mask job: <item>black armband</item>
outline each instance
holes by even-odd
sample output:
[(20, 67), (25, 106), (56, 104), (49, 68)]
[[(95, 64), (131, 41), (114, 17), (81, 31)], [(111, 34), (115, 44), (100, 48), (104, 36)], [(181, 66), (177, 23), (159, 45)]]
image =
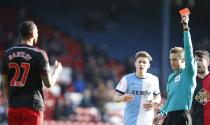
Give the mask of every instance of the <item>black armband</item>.
[(181, 23), (183, 27), (184, 32), (185, 31), (189, 31), (190, 29), (187, 23), (183, 22), (184, 23)]
[(190, 31), (190, 28), (188, 27), (184, 27), (183, 30), (186, 31)]

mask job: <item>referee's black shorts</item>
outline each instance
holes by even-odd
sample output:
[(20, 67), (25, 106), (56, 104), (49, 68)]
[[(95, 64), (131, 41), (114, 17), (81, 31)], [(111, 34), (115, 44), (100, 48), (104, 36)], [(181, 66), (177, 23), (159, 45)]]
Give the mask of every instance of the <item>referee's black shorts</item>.
[(176, 110), (178, 111), (174, 111), (168, 112), (168, 113), (165, 119), (164, 120), (163, 125), (192, 125), (192, 121), (190, 113), (188, 110)]

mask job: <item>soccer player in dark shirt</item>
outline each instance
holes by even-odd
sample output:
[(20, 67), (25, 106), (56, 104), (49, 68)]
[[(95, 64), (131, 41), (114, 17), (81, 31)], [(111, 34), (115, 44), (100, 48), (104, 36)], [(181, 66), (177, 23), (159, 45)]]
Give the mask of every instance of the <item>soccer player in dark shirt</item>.
[(191, 111), (192, 119), (192, 124), (195, 125), (210, 125), (210, 73), (208, 69), (209, 63), (210, 61), (209, 52), (204, 50), (199, 50), (195, 51), (195, 57), (197, 64), (198, 68), (197, 69), (197, 79), (196, 77), (197, 86), (194, 92), (192, 107)]
[(9, 105), (8, 114), (8, 121), (9, 125), (43, 125), (43, 115), (44, 99), (43, 92), (42, 87), (43, 89), (43, 84), (48, 88), (55, 84), (57, 77), (62, 70), (62, 66), (60, 62), (56, 61), (53, 67), (50, 68), (47, 54), (42, 50), (33, 45), (37, 43), (38, 35), (38, 31), (37, 27), (33, 21), (26, 21), (19, 25), (20, 44), (12, 47), (5, 51), (3, 58), (3, 66), (1, 74), (2, 74), (4, 92), (8, 100)]

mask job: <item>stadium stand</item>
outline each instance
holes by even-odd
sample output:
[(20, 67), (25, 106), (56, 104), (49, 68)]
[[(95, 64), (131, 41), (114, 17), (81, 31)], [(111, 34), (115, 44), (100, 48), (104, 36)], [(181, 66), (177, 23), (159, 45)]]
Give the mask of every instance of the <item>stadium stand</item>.
[[(97, 4), (104, 4), (106, 8), (94, 8), (90, 3), (80, 4), (81, 0), (71, 1), (66, 1), (63, 3), (56, 3), (56, 0), (52, 0), (52, 6), (46, 7), (46, 3), (39, 0), (35, 1), (39, 4), (37, 8), (32, 7), (34, 3), (29, 4), (26, 0), (25, 3), (17, 3), (20, 7), (3, 7), (2, 3), (0, 10), (0, 59), (3, 51), (9, 47), (17, 43), (18, 39), (16, 29), (19, 22), (28, 19), (34, 20), (38, 24), (39, 34), (39, 47), (47, 51), (50, 59), (50, 64), (53, 64), (55, 59), (61, 61), (64, 67), (57, 84), (49, 90), (45, 90), (45, 98), (46, 102), (45, 111), (45, 125), (123, 125), (122, 112), (124, 104), (118, 104), (112, 103), (111, 98), (113, 94), (116, 84), (123, 74), (127, 73), (133, 70), (133, 58), (129, 56), (132, 55), (137, 51), (142, 50), (146, 50), (152, 53), (154, 60), (152, 64), (151, 72), (159, 76), (160, 75), (162, 30), (161, 23), (161, 3), (151, 2), (151, 8), (147, 8), (148, 2), (145, 0), (130, 0), (130, 3), (110, 0)], [(192, 21), (192, 33), (194, 44), (197, 49), (203, 49), (210, 50), (209, 32), (209, 17), (205, 19), (200, 16), (198, 11), (209, 9), (204, 6), (203, 10), (199, 7), (206, 4), (204, 3), (193, 8), (195, 13), (193, 17), (198, 19)], [(170, 41), (172, 41), (170, 46), (179, 45), (178, 41), (182, 40), (180, 32), (177, 28), (179, 24), (176, 20), (178, 7), (173, 5), (172, 8)], [(0, 125), (7, 125), (7, 103), (4, 97), (2, 90), (0, 90)], [(104, 12), (108, 7), (109, 13)], [(92, 9), (88, 9), (87, 6), (93, 7)], [(30, 4), (25, 8), (22, 6)], [(80, 9), (75, 11), (78, 6)], [(93, 0), (92, 2), (97, 2), (97, 0)]]

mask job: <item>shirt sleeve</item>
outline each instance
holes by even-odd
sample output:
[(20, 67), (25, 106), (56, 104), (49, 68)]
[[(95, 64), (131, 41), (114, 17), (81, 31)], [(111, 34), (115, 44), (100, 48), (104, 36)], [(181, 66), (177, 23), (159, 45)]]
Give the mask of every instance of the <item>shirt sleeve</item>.
[(40, 53), (38, 60), (39, 62), (38, 63), (39, 65), (38, 66), (40, 74), (45, 75), (48, 73), (46, 72), (50, 72), (50, 68), (49, 61), (48, 57), (45, 51), (41, 50)]
[(159, 84), (159, 80), (158, 77), (154, 77), (155, 88), (154, 89), (153, 95), (157, 95), (160, 94)]
[(127, 81), (125, 75), (120, 81), (116, 87), (115, 91), (116, 91), (121, 94), (125, 94), (127, 90)]
[(197, 64), (194, 59), (193, 52), (193, 48), (192, 43), (191, 36), (189, 31), (184, 31), (184, 42), (185, 58), (185, 68), (188, 69), (186, 70), (190, 72), (190, 74), (195, 74), (193, 73), (197, 72), (196, 64)]
[(163, 107), (160, 111), (161, 115), (166, 116), (167, 114), (167, 104), (168, 106), (167, 100), (165, 104)]

